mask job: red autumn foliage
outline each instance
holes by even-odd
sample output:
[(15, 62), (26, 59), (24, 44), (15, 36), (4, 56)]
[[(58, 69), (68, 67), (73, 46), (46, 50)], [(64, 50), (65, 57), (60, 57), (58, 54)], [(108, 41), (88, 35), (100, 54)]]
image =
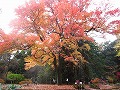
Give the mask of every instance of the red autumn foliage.
[(116, 74), (118, 79), (120, 80), (120, 72), (117, 72)]
[(120, 13), (120, 9), (118, 8), (115, 9), (107, 12), (107, 14), (108, 14), (112, 16), (116, 15), (116, 13), (117, 15), (119, 11)]
[[(111, 33), (113, 34), (120, 33), (119, 22), (118, 20), (113, 20), (113, 22), (108, 22), (108, 20), (112, 18), (111, 17), (116, 15), (120, 15), (119, 8), (110, 10), (110, 9), (106, 7), (107, 3), (103, 6), (96, 7), (96, 9), (89, 10), (90, 7), (91, 9), (91, 4), (92, 0), (41, 0), (37, 0), (39, 1), (34, 0), (30, 0), (30, 1), (25, 3), (25, 4), (20, 6), (15, 10), (17, 18), (16, 17), (13, 21), (12, 20), (10, 25), (13, 27), (13, 31), (11, 34), (7, 35), (2, 32), (1, 33), (1, 44), (0, 53), (1, 53), (7, 50), (14, 49), (26, 49), (30, 48), (35, 49), (36, 47), (40, 50), (44, 50), (47, 54), (51, 52), (50, 56), (43, 58), (46, 62), (48, 57), (52, 62), (53, 61), (55, 56), (57, 59), (57, 54), (63, 49), (60, 47), (64, 47), (67, 53), (66, 56), (68, 56), (72, 57), (72, 55), (76, 56), (80, 56), (82, 57), (76, 57), (80, 60), (83, 59), (81, 54), (82, 53), (78, 53), (77, 48), (78, 50), (77, 41), (82, 40), (80, 39), (85, 40), (94, 41), (94, 39), (87, 34), (92, 31), (93, 31), (105, 33)], [(68, 52), (73, 49), (73, 52), (77, 52), (75, 54), (71, 54)], [(52, 57), (52, 61), (49, 57)]]

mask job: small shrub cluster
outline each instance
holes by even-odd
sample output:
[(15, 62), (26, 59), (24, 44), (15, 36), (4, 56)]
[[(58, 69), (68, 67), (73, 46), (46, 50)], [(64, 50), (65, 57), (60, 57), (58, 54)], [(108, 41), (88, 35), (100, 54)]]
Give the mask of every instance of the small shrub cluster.
[(10, 84), (7, 88), (7, 90), (14, 90), (22, 88), (21, 87), (21, 86), (13, 84)]
[(6, 82), (4, 80), (0, 78), (0, 83), (4, 84)]
[(118, 80), (117, 79), (114, 75), (110, 75), (112, 76), (107, 76), (107, 79), (109, 83), (114, 83)]
[(7, 76), (7, 80), (11, 81), (13, 83), (17, 83), (15, 84), (19, 83), (19, 82), (24, 80), (25, 78), (22, 74), (18, 74), (8, 73)]
[(92, 79), (91, 82), (92, 83), (100, 83), (102, 81), (98, 78), (94, 78), (96, 79)]
[(31, 84), (32, 84), (32, 80), (30, 79), (26, 79), (18, 83), (21, 85), (24, 84), (28, 84), (26, 85)]
[(98, 84), (92, 84), (94, 83), (90, 84), (90, 87), (95, 89), (99, 89), (99, 88)]
[(101, 79), (97, 78), (95, 78), (91, 80), (90, 87), (92, 88), (99, 89), (99, 83), (101, 83)]

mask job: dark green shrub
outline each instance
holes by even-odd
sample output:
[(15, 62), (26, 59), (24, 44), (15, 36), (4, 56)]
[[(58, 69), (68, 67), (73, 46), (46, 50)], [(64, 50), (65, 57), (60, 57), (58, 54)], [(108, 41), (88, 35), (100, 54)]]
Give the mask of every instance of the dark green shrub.
[(99, 88), (98, 84), (93, 84), (95, 83), (91, 84), (90, 83), (90, 87), (95, 89), (99, 89)]
[(7, 76), (7, 80), (11, 81), (13, 83), (17, 83), (15, 84), (19, 83), (19, 82), (24, 80), (25, 78), (22, 74), (18, 74), (8, 73)]

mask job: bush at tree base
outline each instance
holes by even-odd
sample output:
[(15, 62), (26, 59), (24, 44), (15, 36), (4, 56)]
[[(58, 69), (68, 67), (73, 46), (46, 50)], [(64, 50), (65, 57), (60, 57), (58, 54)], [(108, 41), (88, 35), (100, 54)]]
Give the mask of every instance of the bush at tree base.
[(19, 83), (19, 82), (24, 80), (25, 78), (22, 74), (18, 74), (8, 73), (7, 76), (7, 80), (10, 81), (12, 82), (10, 83), (17, 83), (15, 84)]

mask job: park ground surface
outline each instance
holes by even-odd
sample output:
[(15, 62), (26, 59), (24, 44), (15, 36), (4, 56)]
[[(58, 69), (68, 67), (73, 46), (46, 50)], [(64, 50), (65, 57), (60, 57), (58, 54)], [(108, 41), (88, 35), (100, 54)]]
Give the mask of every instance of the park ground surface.
[[(30, 84), (30, 85), (22, 85), (22, 87), (20, 89), (17, 89), (17, 90), (78, 90), (74, 88), (73, 85), (50, 85), (50, 84)], [(88, 85), (85, 85), (85, 89), (83, 89), (83, 90), (120, 90), (120, 86), (118, 87), (118, 86), (117, 87), (115, 85), (103, 85), (101, 84), (99, 85), (100, 89), (94, 89), (89, 87)], [(4, 85), (5, 86), (5, 85)], [(82, 90), (82, 89), (81, 90)]]

